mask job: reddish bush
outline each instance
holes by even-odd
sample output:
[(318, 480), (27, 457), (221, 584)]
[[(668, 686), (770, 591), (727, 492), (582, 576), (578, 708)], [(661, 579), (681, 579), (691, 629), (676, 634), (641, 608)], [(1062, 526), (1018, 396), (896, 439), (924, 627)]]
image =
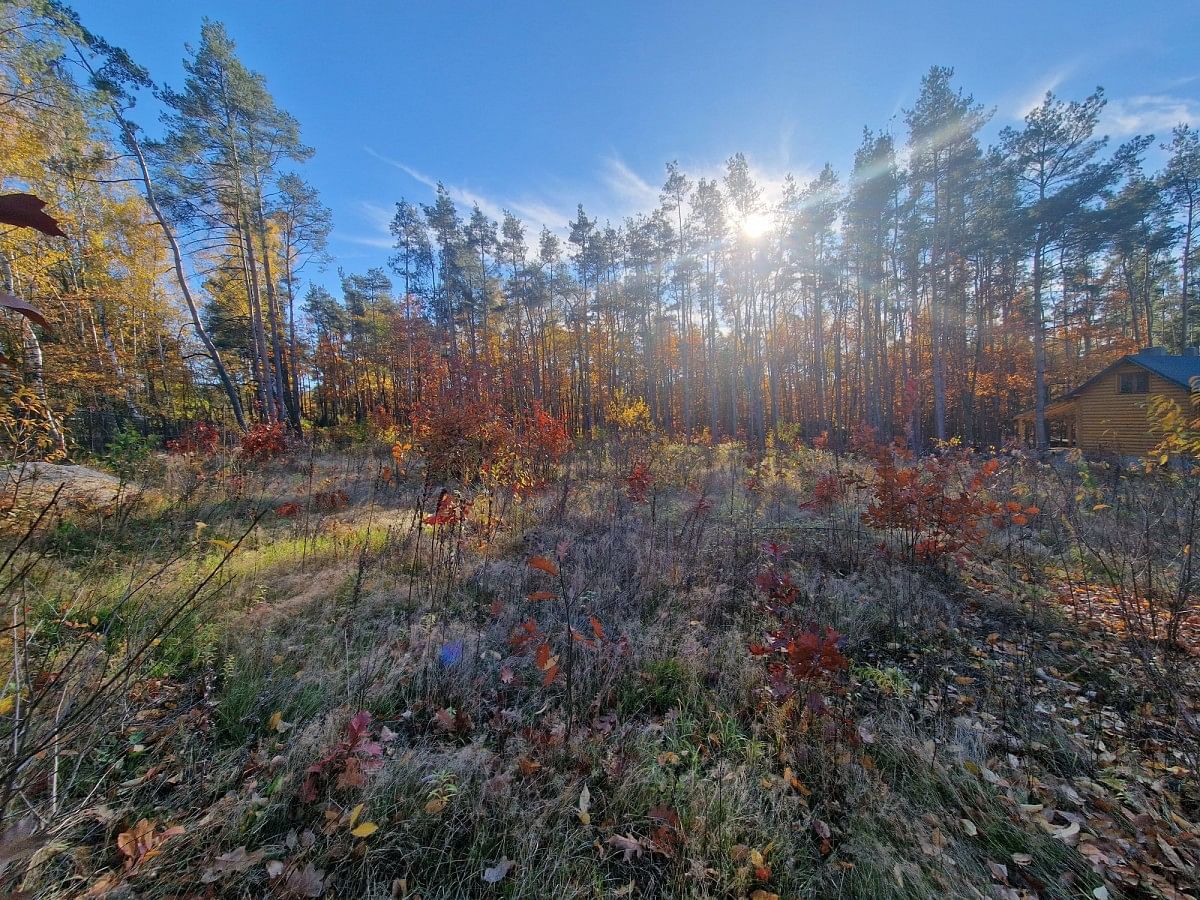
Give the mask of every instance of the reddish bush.
[(372, 739), (369, 732), (372, 721), (371, 713), (361, 710), (347, 724), (343, 736), (331, 751), (307, 768), (300, 790), (300, 799), (304, 802), (312, 802), (317, 799), (320, 787), (331, 779), (335, 780), (335, 787), (341, 789), (361, 787), (365, 784), (366, 776), (382, 767), (382, 745), (376, 740)]
[(829, 695), (843, 693), (842, 675), (849, 669), (849, 661), (841, 651), (841, 635), (832, 628), (797, 621), (792, 608), (802, 594), (782, 565), (786, 550), (774, 542), (764, 547), (770, 563), (756, 578), (756, 585), (762, 597), (758, 606), (776, 622), (766, 632), (764, 641), (750, 643), (749, 650), (752, 655), (764, 658), (773, 696), (777, 700), (787, 700), (799, 695), (804, 698), (804, 708), (809, 715), (824, 714)]
[(564, 423), (547, 412), (536, 400), (530, 413), (516, 417), (508, 440), (481, 466), (481, 472), (486, 479), (522, 494), (542, 489), (552, 476), (554, 468), (572, 445)]
[(256, 461), (264, 461), (284, 455), (287, 451), (286, 435), (284, 425), (278, 422), (273, 423), (259, 423), (254, 425), (243, 435), (241, 443), (241, 454), (247, 458)]
[(316, 509), (323, 512), (329, 512), (343, 507), (347, 505), (349, 501), (349, 496), (345, 490), (330, 490), (316, 493), (313, 497), (313, 504)]
[(951, 447), (940, 455), (916, 459), (900, 444), (889, 446), (876, 443), (872, 434), (861, 432), (856, 436), (856, 447), (873, 461), (872, 501), (862, 516), (863, 522), (875, 528), (891, 532), (900, 538), (902, 556), (910, 561), (962, 557), (985, 538), (988, 525), (1002, 527), (1007, 523), (1023, 525), (1040, 511), (1035, 507), (1022, 507), (1019, 503), (1002, 504), (989, 496), (988, 490), (1000, 468), (1000, 463), (993, 458), (976, 467), (969, 453)]
[(636, 503), (646, 503), (653, 483), (652, 477), (647, 466), (641, 462), (635, 463), (629, 474), (624, 477), (629, 498)]
[(818, 480), (814, 487), (812, 500), (803, 505), (807, 508), (822, 509), (829, 509), (845, 496), (846, 490), (845, 480), (837, 474), (830, 473), (824, 476)]
[(823, 697), (836, 677), (849, 668), (849, 662), (840, 649), (841, 634), (829, 627), (822, 629), (814, 624), (800, 625), (792, 621), (786, 621), (767, 632), (765, 644), (752, 644), (749, 649), (754, 656), (768, 656), (767, 671), (771, 681), (772, 692), (776, 699), (788, 699), (803, 689), (809, 708), (814, 712), (821, 712), (825, 706)]
[(302, 511), (302, 507), (298, 504), (294, 502), (288, 502), (276, 507), (274, 511), (276, 515), (282, 518), (294, 518)]
[(543, 482), (548, 478), (551, 470), (573, 446), (564, 423), (547, 412), (539, 401), (535, 401), (532, 412), (520, 422), (519, 433), (524, 452), (530, 461), (530, 467)]
[(476, 479), (484, 468), (495, 460), (512, 440), (512, 430), (503, 420), (501, 408), (489, 399), (483, 385), (477, 383), (469, 386), (461, 384), (452, 392), (443, 392), (414, 408), (412, 415), (414, 444), (424, 458), (427, 472), (434, 480), (453, 479), (466, 485)]
[(196, 454), (207, 456), (214, 453), (220, 441), (220, 434), (215, 425), (206, 421), (196, 421), (189, 425), (178, 438), (166, 441), (166, 447), (169, 453), (176, 454)]
[(437, 528), (456, 525), (466, 520), (472, 506), (472, 503), (443, 489), (437, 503), (437, 507), (434, 513), (424, 517), (423, 523)]
[(415, 446), (424, 458), (428, 474), (435, 480), (452, 479), (467, 484), (481, 477), (491, 484), (521, 492), (539, 489), (548, 481), (554, 467), (572, 445), (564, 424), (536, 402), (528, 411), (508, 413), (494, 395), (492, 380), (481, 370), (468, 370), (449, 375), (450, 388), (442, 384), (414, 407), (411, 418)]

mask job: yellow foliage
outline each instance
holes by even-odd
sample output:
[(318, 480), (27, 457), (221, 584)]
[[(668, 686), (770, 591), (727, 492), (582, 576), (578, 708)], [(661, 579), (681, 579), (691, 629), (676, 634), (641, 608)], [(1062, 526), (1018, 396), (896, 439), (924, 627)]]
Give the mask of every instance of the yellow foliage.
[(644, 399), (640, 397), (629, 398), (623, 391), (618, 391), (615, 396), (609, 403), (606, 410), (606, 419), (620, 431), (626, 433), (647, 433), (652, 430), (652, 426), (649, 407)]

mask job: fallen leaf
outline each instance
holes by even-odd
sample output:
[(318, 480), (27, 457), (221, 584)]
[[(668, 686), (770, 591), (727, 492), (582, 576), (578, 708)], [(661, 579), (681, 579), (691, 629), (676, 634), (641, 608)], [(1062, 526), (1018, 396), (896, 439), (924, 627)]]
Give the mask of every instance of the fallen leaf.
[(263, 851), (247, 852), (245, 845), (216, 857), (212, 865), (203, 871), (200, 877), (201, 882), (207, 884), (217, 881), (225, 874), (245, 872), (260, 861), (264, 855)]
[(324, 880), (325, 874), (322, 870), (316, 868), (313, 862), (308, 862), (303, 869), (294, 870), (286, 877), (285, 886), (290, 893), (303, 897), (313, 898), (322, 896), (325, 890)]
[(585, 826), (590, 825), (590, 815), (589, 811), (590, 801), (590, 792), (588, 786), (585, 784), (582, 789), (579, 797), (577, 814), (580, 821)]
[(351, 834), (355, 837), (360, 838), (365, 838), (370, 836), (376, 832), (379, 826), (373, 822), (363, 822), (351, 830)]
[(639, 857), (644, 853), (644, 848), (640, 840), (630, 835), (626, 836), (618, 834), (614, 834), (608, 838), (607, 842), (617, 850), (623, 853), (624, 862), (629, 862), (635, 857)]
[(268, 722), (268, 729), (281, 733), (286, 733), (293, 725), (284, 721), (280, 711), (275, 711), (271, 716)]
[(488, 883), (496, 883), (503, 880), (515, 864), (514, 862), (504, 857), (494, 865), (485, 869), (482, 874), (483, 880)]
[(1078, 835), (1080, 830), (1080, 824), (1077, 822), (1072, 822), (1068, 825), (1054, 828), (1053, 833), (1054, 837), (1066, 843), (1073, 843), (1072, 839)]
[(523, 756), (517, 759), (518, 767), (522, 775), (528, 776), (533, 774), (542, 768), (542, 764)]

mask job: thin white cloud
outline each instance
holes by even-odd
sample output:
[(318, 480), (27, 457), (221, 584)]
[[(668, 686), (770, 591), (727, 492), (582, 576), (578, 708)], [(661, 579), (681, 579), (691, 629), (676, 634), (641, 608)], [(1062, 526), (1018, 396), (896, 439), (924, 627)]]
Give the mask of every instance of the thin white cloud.
[(539, 229), (544, 226), (552, 230), (562, 230), (573, 216), (558, 206), (541, 200), (515, 200), (506, 204), (506, 208), (519, 218)]
[(1060, 66), (1046, 73), (1033, 84), (1028, 87), (1005, 106), (1011, 119), (1022, 120), (1029, 113), (1042, 104), (1047, 93), (1055, 91), (1073, 74), (1077, 67), (1076, 63), (1072, 62)]
[(390, 232), (390, 224), (393, 213), (390, 209), (369, 201), (360, 201), (358, 205), (358, 211), (362, 220), (371, 228), (371, 234), (341, 234), (337, 235), (344, 241), (362, 246), (381, 249), (392, 249), (395, 244)]
[(1155, 95), (1142, 95), (1112, 100), (1106, 106), (1100, 125), (1100, 130), (1114, 137), (1153, 133), (1163, 135), (1181, 123), (1195, 124), (1200, 122), (1200, 102), (1194, 99), (1159, 94)]
[(659, 198), (659, 190), (636, 173), (618, 156), (613, 155), (605, 159), (602, 177), (610, 192), (618, 203), (622, 203), (638, 211), (650, 209), (657, 205)]
[[(478, 205), (487, 216), (496, 221), (502, 220), (505, 209), (510, 211), (525, 221), (527, 225), (537, 228), (544, 226), (556, 231), (563, 231), (572, 215), (566, 213), (560, 205), (538, 199), (495, 199), (465, 186), (442, 182), (451, 199), (461, 206), (468, 208)], [(439, 180), (407, 164), (381, 154), (369, 147), (364, 150), (373, 157), (403, 172), (414, 180), (435, 191)]]
[(359, 235), (338, 235), (340, 240), (354, 244), (373, 248), (391, 250), (394, 246), (394, 240), (389, 238)]
[(390, 224), (394, 214), (393, 210), (370, 201), (361, 201), (360, 210), (369, 221), (379, 229), (385, 232), (390, 232)]
[[(445, 189), (455, 202), (466, 207), (478, 205), (483, 212), (492, 219), (499, 220), (503, 214), (503, 207), (485, 196), (467, 187), (443, 182)], [(432, 189), (436, 189), (439, 180), (427, 175), (402, 162), (392, 159), (366, 147), (366, 152), (377, 159), (402, 171), (415, 180)]]
[(1162, 90), (1174, 90), (1192, 83), (1200, 79), (1200, 75), (1190, 75), (1188, 76), (1183, 76), (1169, 80), (1162, 86)]
[[(477, 204), (490, 218), (499, 221), (506, 209), (521, 218), (527, 227), (527, 238), (531, 239), (544, 226), (561, 235), (567, 233), (577, 205), (582, 203), (588, 215), (603, 223), (618, 224), (627, 217), (652, 211), (658, 204), (660, 192), (652, 180), (657, 176), (638, 173), (614, 152), (602, 159), (596, 177), (587, 184), (558, 184), (544, 190), (542, 197), (534, 194), (498, 199), (463, 186), (443, 182), (451, 198), (465, 208)], [(376, 234), (345, 236), (345, 240), (371, 247), (390, 248), (393, 242), (388, 229), (394, 210), (365, 200), (359, 204), (360, 215)], [(750, 174), (761, 188), (764, 209), (772, 208), (781, 195), (788, 171), (786, 165), (766, 167), (750, 159)], [(726, 158), (703, 161), (680, 161), (682, 171), (694, 182), (703, 177), (721, 182), (726, 172)], [(390, 158), (366, 146), (365, 151), (374, 158), (400, 171), (431, 190), (437, 189), (437, 179), (401, 161)], [(801, 167), (790, 169), (801, 187), (817, 175), (817, 170)], [(785, 126), (780, 145), (790, 142), (790, 129)], [(665, 162), (659, 177), (666, 179)]]

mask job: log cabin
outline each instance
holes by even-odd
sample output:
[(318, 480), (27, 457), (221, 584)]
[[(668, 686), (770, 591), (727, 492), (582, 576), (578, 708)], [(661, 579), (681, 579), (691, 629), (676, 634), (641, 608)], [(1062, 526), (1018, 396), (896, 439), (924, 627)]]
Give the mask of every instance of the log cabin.
[[(1052, 446), (1077, 447), (1085, 453), (1143, 457), (1159, 443), (1159, 437), (1152, 432), (1148, 416), (1151, 397), (1162, 395), (1173, 400), (1189, 411), (1194, 379), (1200, 379), (1200, 357), (1195, 348), (1188, 348), (1183, 355), (1170, 355), (1162, 347), (1150, 347), (1120, 358), (1065, 395), (1046, 404), (1047, 429)], [(1032, 446), (1035, 442), (1034, 410), (1026, 410), (1016, 416), (1016, 424), (1025, 442)]]

